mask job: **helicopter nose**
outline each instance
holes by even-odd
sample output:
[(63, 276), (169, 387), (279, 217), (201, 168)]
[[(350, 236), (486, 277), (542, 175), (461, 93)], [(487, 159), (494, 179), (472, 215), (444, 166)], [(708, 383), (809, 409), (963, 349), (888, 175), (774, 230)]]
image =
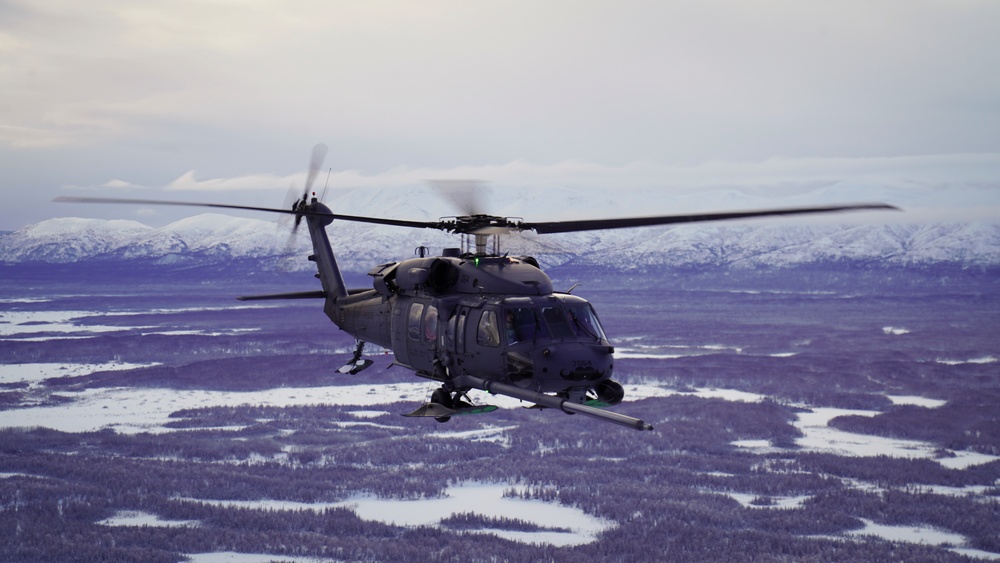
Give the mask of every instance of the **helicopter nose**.
[(557, 373), (561, 379), (573, 382), (593, 382), (610, 377), (613, 365), (613, 347), (606, 345), (597, 345), (590, 343), (562, 343), (557, 346), (548, 347), (541, 352), (546, 363), (551, 363), (548, 371)]
[(596, 381), (602, 378), (605, 374), (603, 372), (592, 366), (580, 366), (570, 370), (562, 370), (559, 375), (564, 379), (570, 381)]

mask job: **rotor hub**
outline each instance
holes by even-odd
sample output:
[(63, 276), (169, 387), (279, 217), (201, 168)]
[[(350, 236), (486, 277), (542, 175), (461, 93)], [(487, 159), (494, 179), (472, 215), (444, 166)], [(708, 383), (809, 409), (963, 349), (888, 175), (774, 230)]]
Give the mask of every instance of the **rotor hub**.
[(458, 234), (473, 234), (478, 235), (501, 234), (523, 230), (521, 226), (521, 218), (515, 218), (484, 214), (446, 217), (441, 218), (438, 228), (442, 230)]

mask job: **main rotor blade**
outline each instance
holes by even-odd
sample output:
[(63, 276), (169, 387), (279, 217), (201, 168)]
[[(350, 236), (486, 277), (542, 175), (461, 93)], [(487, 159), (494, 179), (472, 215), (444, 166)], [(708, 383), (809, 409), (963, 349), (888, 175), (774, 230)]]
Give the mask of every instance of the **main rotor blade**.
[(54, 202), (77, 203), (102, 203), (181, 206), (249, 210), (283, 214), (325, 217), (331, 217), (338, 220), (417, 228), (428, 228), (441, 229), (440, 222), (416, 221), (411, 221), (360, 216), (344, 215), (320, 211), (281, 209), (230, 204), (191, 202), (168, 200), (154, 200), (119, 198), (59, 196), (53, 199)]
[(228, 204), (193, 202), (169, 200), (156, 200), (120, 198), (86, 197), (68, 196), (58, 196), (51, 201), (55, 202), (72, 203), (125, 204), (183, 206), (234, 209), (260, 211), (296, 215), (300, 214), (329, 216), (331, 214), (303, 211), (297, 211), (289, 209), (282, 209)]
[(117, 198), (58, 196), (52, 201), (75, 203), (106, 203), (183, 206), (246, 210), (306, 216), (329, 217), (338, 220), (415, 228), (428, 228), (452, 232), (489, 233), (488, 229), (497, 228), (513, 230), (533, 230), (540, 234), (586, 231), (710, 221), (727, 220), (783, 215), (796, 215), (865, 210), (901, 210), (893, 205), (875, 203), (820, 207), (798, 208), (683, 215), (529, 223), (525, 222), (502, 225), (472, 225), (470, 230), (456, 229), (459, 224), (453, 221), (414, 221), (336, 214), (322, 211), (280, 209), (230, 204)]
[(838, 206), (778, 209), (734, 212), (645, 217), (567, 221), (524, 223), (517, 225), (522, 229), (535, 231), (540, 234), (559, 233), (663, 225), (681, 223), (742, 219), (746, 218), (783, 215), (795, 215), (864, 210), (901, 210), (894, 206), (881, 203), (870, 203)]

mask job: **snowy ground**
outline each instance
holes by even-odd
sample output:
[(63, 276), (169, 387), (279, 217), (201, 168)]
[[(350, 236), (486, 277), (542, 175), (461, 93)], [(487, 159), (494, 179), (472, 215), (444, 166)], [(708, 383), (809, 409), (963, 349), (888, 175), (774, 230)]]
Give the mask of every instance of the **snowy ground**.
[[(284, 407), (304, 405), (340, 405), (352, 407), (359, 424), (372, 424), (365, 420), (388, 412), (378, 406), (401, 401), (426, 402), (434, 386), (425, 382), (273, 389), (253, 392), (117, 388), (59, 391), (69, 402), (56, 406), (36, 406), (0, 411), (0, 427), (45, 427), (67, 432), (88, 432), (108, 428), (120, 433), (179, 432), (166, 426), (171, 414), (179, 410), (242, 405)], [(541, 526), (565, 528), (570, 531), (517, 532), (509, 530), (481, 529), (462, 532), (491, 534), (520, 542), (559, 546), (583, 545), (597, 540), (598, 535), (618, 525), (558, 503), (506, 498), (503, 493), (517, 485), (469, 483), (449, 488), (442, 498), (405, 500), (358, 496), (342, 502), (309, 504), (270, 500), (226, 501), (207, 499), (177, 499), (221, 505), (280, 510), (320, 510), (331, 507), (348, 507), (362, 519), (402, 526), (439, 526), (442, 520), (473, 505), (480, 516), (514, 518)], [(877, 416), (877, 411), (824, 408), (804, 407), (793, 423), (804, 434), (795, 443), (801, 450), (859, 457), (882, 455), (901, 458), (933, 459), (945, 467), (959, 470), (1000, 459), (1000, 457), (958, 450), (953, 457), (938, 458), (938, 447), (926, 442), (855, 434), (831, 428), (828, 423), (838, 415)], [(258, 329), (234, 327), (225, 331), (165, 330), (154, 327), (75, 324), (74, 320), (109, 313), (77, 310), (28, 312), (0, 311), (0, 339), (29, 341), (90, 337), (98, 333), (142, 329), (158, 334), (234, 334)], [(44, 379), (85, 375), (97, 371), (134, 369), (148, 364), (116, 363), (95, 364), (39, 363), (35, 364), (0, 364), (0, 384), (27, 384), (28, 389), (38, 389)], [(722, 344), (644, 345), (638, 336), (616, 352), (617, 357), (666, 359), (722, 353), (743, 354), (743, 347)], [(884, 526), (867, 520), (865, 528), (850, 535), (856, 537), (871, 535), (898, 541), (957, 547), (966, 543), (964, 536), (924, 526)], [(626, 385), (627, 400), (683, 394), (730, 401), (759, 402), (767, 397), (739, 390), (707, 388), (681, 391), (653, 383)], [(162, 520), (155, 515), (135, 511), (119, 513), (98, 523), (107, 526), (196, 526), (199, 522)], [(796, 509), (810, 497), (806, 496), (771, 497), (768, 504), (753, 504), (759, 495), (724, 492), (745, 507), (756, 509)], [(505, 445), (507, 427), (486, 427), (465, 432), (436, 432), (429, 436), (441, 439), (489, 440)], [(188, 555), (196, 563), (284, 560), (270, 555), (216, 553)], [(947, 365), (997, 363), (996, 356), (940, 357), (932, 361)], [(938, 409), (946, 402), (930, 397), (890, 396), (891, 402)], [(928, 492), (953, 495), (983, 495), (985, 486), (965, 487), (926, 486)], [(766, 440), (743, 440), (733, 445), (760, 454), (779, 450)], [(526, 406), (513, 398), (472, 394), (474, 398), (506, 408)], [(911, 329), (885, 325), (883, 334), (892, 338), (906, 338)], [(953, 547), (956, 552), (975, 557), (1000, 558), (998, 554)], [(208, 310), (212, 308), (147, 310), (164, 313)], [(876, 485), (858, 482), (852, 485), (865, 490), (878, 490)], [(768, 353), (777, 358), (794, 356), (794, 351)], [(0, 478), (23, 475), (16, 473), (4, 473)], [(627, 402), (619, 409), (627, 414)]]
[[(40, 406), (0, 411), (0, 427), (45, 427), (67, 432), (86, 432), (109, 428), (121, 433), (160, 432), (175, 431), (166, 427), (171, 413), (186, 409), (246, 405), (284, 407), (306, 405), (341, 405), (365, 408), (400, 401), (410, 401), (416, 404), (428, 400), (432, 386), (425, 382), (361, 385), (274, 389), (249, 392), (232, 392), (138, 388), (101, 388), (62, 392), (73, 401), (56, 406)], [(876, 416), (879, 412), (830, 408), (812, 408), (806, 412), (798, 413), (794, 424), (804, 435), (796, 440), (798, 446), (806, 450), (858, 457), (884, 455), (893, 457), (933, 459), (947, 468), (960, 469), (996, 460), (1000, 457), (966, 451), (956, 451), (954, 457), (939, 458), (936, 445), (925, 442), (850, 433), (830, 427), (828, 422), (839, 415)], [(81, 375), (94, 371), (112, 369), (130, 369), (139, 365), (115, 363), (95, 365), (47, 363), (38, 364), (0, 365), (0, 382), (35, 382), (49, 378)], [(757, 402), (765, 399), (763, 395), (728, 389), (695, 389), (690, 395), (734, 401)], [(625, 394), (631, 400), (680, 394), (678, 390), (655, 385), (628, 385)], [(517, 399), (480, 393), (479, 398), (503, 408), (516, 408), (526, 405)], [(930, 408), (944, 404), (940, 400), (921, 397), (889, 397), (898, 404), (917, 404)], [(735, 441), (736, 446), (762, 453), (774, 451), (769, 441)]]

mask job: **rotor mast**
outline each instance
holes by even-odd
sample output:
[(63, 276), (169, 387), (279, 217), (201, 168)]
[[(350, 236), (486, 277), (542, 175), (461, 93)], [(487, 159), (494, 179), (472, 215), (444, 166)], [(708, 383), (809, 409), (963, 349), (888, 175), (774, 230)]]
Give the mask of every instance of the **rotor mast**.
[(500, 251), (499, 235), (522, 231), (520, 225), (523, 220), (519, 218), (504, 217), (482, 214), (460, 216), (443, 217), (434, 228), (463, 235), (463, 251), (469, 253), (475, 246), (474, 256), (482, 257), (491, 256), (488, 248), (491, 236), (493, 240), (492, 254), (498, 255)]
[[(489, 235), (485, 234), (481, 234), (475, 233), (474, 235), (475, 253), (476, 256), (486, 256), (486, 249), (489, 237)], [(494, 250), (498, 250), (495, 244), (494, 246)]]

